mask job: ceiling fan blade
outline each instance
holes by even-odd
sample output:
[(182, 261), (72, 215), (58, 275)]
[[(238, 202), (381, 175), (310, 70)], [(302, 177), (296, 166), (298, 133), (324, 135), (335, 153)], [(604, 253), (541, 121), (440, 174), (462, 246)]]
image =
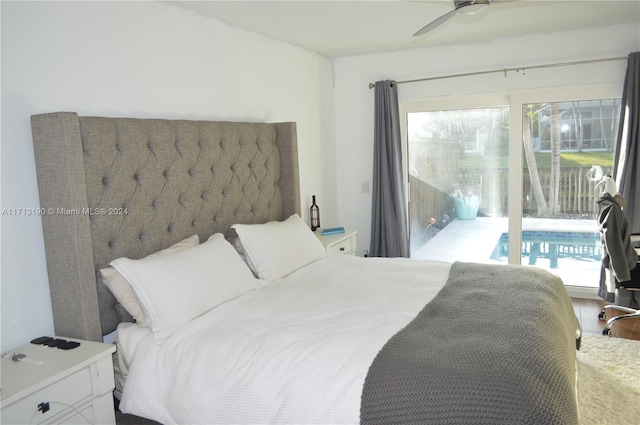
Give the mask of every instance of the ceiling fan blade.
[(442, 24), (452, 17), (456, 14), (456, 10), (453, 10), (443, 15), (425, 26), (412, 35), (416, 37), (422, 35), (434, 29)]

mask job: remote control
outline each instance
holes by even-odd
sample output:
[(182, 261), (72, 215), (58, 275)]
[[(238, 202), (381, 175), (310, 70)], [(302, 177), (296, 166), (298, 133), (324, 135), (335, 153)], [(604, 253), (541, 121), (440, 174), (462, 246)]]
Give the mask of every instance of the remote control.
[(62, 343), (56, 347), (59, 349), (66, 350), (73, 349), (81, 345), (79, 344), (81, 343), (74, 341), (67, 341), (63, 343)]
[(45, 342), (44, 345), (51, 347), (56, 347), (63, 343), (65, 343), (68, 341), (61, 339), (52, 339), (52, 340)]
[(43, 336), (34, 339), (30, 341), (33, 345), (34, 344), (40, 345), (50, 341), (54, 339), (53, 338), (48, 336)]

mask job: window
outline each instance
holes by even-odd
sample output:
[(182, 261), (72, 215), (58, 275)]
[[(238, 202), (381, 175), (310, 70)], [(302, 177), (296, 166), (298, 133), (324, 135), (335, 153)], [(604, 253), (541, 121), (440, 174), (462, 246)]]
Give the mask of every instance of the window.
[(530, 106), (530, 113), (532, 117), (531, 127), (532, 135), (538, 151), (551, 151), (551, 115), (554, 110), (558, 112), (557, 123), (561, 137), (559, 141), (563, 152), (572, 151), (582, 152), (587, 151), (612, 151), (615, 140), (620, 108), (620, 99), (600, 99), (594, 100), (548, 103), (540, 103)]

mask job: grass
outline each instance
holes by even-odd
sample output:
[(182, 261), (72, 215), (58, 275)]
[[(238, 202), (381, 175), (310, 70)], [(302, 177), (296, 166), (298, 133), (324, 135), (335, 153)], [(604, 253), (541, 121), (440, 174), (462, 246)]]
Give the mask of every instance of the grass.
[[(561, 167), (590, 167), (593, 165), (598, 165), (604, 167), (613, 167), (613, 154), (610, 152), (563, 152), (561, 155)], [(493, 157), (471, 156), (464, 156), (460, 158), (459, 164), (460, 168), (474, 169), (491, 167), (494, 168), (508, 168), (508, 156)], [(538, 168), (551, 167), (551, 153), (536, 153), (536, 160)], [(523, 157), (523, 163), (526, 168), (526, 161)]]

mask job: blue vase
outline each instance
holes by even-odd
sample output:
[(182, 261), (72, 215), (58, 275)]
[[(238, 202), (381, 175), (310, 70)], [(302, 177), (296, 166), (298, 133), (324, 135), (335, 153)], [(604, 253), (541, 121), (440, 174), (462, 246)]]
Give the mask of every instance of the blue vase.
[(454, 197), (454, 205), (458, 219), (467, 220), (475, 219), (477, 215), (479, 209), (480, 201), (480, 195), (471, 194), (457, 197)]

